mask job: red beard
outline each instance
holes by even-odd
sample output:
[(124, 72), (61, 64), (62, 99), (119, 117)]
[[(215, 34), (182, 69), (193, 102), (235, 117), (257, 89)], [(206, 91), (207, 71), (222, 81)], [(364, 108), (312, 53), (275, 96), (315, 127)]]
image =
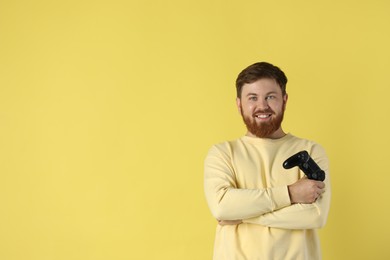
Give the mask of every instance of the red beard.
[(263, 111), (256, 111), (251, 117), (242, 115), (243, 119), (248, 131), (254, 135), (260, 138), (266, 138), (270, 136), (281, 127), (281, 124), (283, 120), (284, 115), (284, 111), (281, 112), (281, 114), (274, 118), (270, 118), (272, 119), (266, 122), (258, 123), (257, 123), (255, 119), (255, 114), (260, 112), (264, 113), (268, 113), (273, 114), (270, 116), (275, 116), (275, 112), (271, 109), (270, 108)]

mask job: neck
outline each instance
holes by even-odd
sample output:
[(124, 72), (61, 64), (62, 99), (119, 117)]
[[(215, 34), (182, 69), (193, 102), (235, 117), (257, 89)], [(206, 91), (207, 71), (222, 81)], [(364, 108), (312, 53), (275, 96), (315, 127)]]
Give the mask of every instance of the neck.
[[(261, 137), (261, 138), (274, 139), (278, 139), (283, 137), (287, 134), (282, 130), (284, 129), (280, 128), (274, 132), (270, 135), (269, 136)], [(254, 137), (256, 138), (260, 138), (255, 135), (248, 131), (247, 130), (246, 136)]]

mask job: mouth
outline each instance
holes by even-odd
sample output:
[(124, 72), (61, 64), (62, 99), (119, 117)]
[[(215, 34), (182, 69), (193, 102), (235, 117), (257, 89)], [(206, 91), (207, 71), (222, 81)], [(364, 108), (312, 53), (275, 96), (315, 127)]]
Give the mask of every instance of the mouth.
[(265, 114), (261, 113), (263, 114), (255, 114), (254, 117), (260, 119), (260, 120), (264, 120), (269, 118), (273, 115), (271, 114)]

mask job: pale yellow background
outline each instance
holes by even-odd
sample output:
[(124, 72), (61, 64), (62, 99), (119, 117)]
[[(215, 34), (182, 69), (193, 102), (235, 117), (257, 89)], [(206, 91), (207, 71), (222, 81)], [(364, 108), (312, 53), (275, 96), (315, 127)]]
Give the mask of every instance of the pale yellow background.
[(321, 232), (324, 260), (364, 259), (389, 259), (390, 205), (389, 136), (390, 2), (385, 0), (353, 1), (244, 1), (200, 0), (194, 1), (172, 0), (100, 0), (42, 1), (0, 0), (0, 260), (83, 260), (148, 259), (208, 260), (212, 255), (215, 223), (207, 207), (203, 193), (203, 160), (211, 144), (239, 137), (246, 131), (236, 110), (234, 82), (237, 75), (247, 65), (264, 60), (280, 66), (287, 73), (289, 99), (284, 126), (286, 131), (321, 143), (326, 149), (331, 161), (333, 192), (332, 206), (328, 224)]

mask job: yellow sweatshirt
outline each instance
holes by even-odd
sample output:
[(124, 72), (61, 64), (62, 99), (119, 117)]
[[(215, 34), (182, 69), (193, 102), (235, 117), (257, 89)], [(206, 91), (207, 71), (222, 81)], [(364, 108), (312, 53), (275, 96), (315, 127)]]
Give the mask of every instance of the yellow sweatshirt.
[[(320, 243), (316, 229), (320, 228), (325, 225), (329, 209), (331, 193), (328, 160), (323, 148), (316, 143), (289, 134), (279, 139), (264, 139), (245, 136), (233, 141), (221, 143), (213, 146), (210, 150), (205, 160), (204, 183), (205, 195), (211, 212), (215, 219), (222, 220), (243, 220), (243, 224), (235, 225), (217, 225), (214, 249), (214, 260), (298, 260), (303, 259), (312, 260), (321, 259)], [(283, 168), (282, 164), (288, 157), (302, 150), (307, 150), (313, 159), (326, 174), (325, 183), (325, 192), (312, 204), (291, 204), (287, 186), (294, 183), (305, 175), (297, 167), (287, 170)]]

